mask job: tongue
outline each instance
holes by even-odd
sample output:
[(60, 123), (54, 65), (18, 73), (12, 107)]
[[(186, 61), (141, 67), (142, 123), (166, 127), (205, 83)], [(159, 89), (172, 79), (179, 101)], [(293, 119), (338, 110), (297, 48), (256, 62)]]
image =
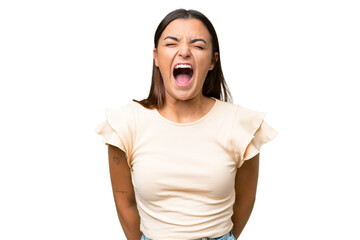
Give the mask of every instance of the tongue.
[(186, 84), (188, 81), (189, 83), (190, 77), (188, 74), (178, 74), (176, 77), (176, 81), (180, 84)]

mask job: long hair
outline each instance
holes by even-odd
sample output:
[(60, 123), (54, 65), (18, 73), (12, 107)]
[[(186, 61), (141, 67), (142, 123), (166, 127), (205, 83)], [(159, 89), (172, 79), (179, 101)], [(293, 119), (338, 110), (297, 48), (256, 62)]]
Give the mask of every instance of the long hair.
[[(159, 39), (165, 28), (173, 21), (177, 19), (189, 19), (191, 18), (200, 20), (207, 28), (211, 36), (212, 41), (213, 57), (216, 51), (219, 55), (214, 67), (207, 75), (202, 90), (202, 94), (207, 97), (212, 97), (227, 102), (231, 102), (232, 100), (231, 94), (224, 78), (221, 66), (219, 45), (216, 32), (213, 26), (207, 17), (198, 11), (194, 10), (177, 9), (171, 12), (161, 21), (156, 30), (154, 37), (154, 45), (157, 49)], [(155, 108), (160, 109), (164, 106), (165, 98), (165, 88), (160, 71), (153, 60), (152, 80), (149, 94), (147, 98), (140, 101), (133, 99), (136, 102), (147, 108), (151, 109)]]

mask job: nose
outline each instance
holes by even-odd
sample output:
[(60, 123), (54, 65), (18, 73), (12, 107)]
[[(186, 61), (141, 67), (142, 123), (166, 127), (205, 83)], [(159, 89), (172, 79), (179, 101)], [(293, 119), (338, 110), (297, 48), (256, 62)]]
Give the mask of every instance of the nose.
[(178, 55), (182, 58), (186, 59), (190, 57), (191, 55), (191, 51), (190, 53), (189, 47), (184, 45), (185, 46), (181, 46), (181, 48), (179, 50)]

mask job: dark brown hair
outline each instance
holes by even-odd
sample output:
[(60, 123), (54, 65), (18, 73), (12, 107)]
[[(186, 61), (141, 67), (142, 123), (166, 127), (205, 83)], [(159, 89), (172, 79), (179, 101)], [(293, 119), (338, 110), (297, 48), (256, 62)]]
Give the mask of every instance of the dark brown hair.
[[(231, 95), (224, 78), (221, 66), (219, 45), (216, 32), (213, 26), (207, 17), (198, 11), (192, 10), (178, 9), (171, 12), (161, 21), (156, 30), (154, 37), (154, 45), (157, 49), (159, 39), (165, 28), (173, 21), (177, 19), (189, 19), (191, 18), (200, 20), (207, 28), (212, 38), (212, 42), (213, 56), (216, 52), (219, 54), (213, 70), (209, 71), (205, 80), (202, 91), (203, 95), (207, 97), (213, 97), (222, 101), (231, 102)], [(152, 80), (149, 94), (147, 98), (140, 101), (134, 99), (133, 101), (137, 102), (143, 106), (150, 109), (155, 108), (160, 109), (164, 106), (165, 96), (165, 89), (162, 77), (159, 68), (155, 66), (155, 62), (153, 60)]]

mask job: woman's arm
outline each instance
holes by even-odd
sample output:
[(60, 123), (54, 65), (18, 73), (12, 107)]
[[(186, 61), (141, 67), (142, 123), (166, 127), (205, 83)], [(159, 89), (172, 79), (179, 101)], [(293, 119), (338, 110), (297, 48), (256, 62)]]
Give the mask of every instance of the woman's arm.
[(238, 238), (245, 226), (249, 218), (253, 208), (255, 200), (257, 186), (259, 166), (259, 153), (251, 159), (245, 161), (242, 165), (237, 171), (235, 179), (235, 185), (236, 199), (233, 208), (234, 213), (232, 217), (232, 221), (234, 225), (232, 232), (236, 239)]
[(130, 169), (128, 165), (125, 153), (117, 147), (109, 145), (108, 148), (109, 160), (109, 164), (112, 187), (113, 192), (117, 211), (120, 222), (127, 239), (130, 240), (140, 240), (142, 235), (140, 231), (140, 219), (137, 208), (136, 204), (134, 191), (131, 179)]

